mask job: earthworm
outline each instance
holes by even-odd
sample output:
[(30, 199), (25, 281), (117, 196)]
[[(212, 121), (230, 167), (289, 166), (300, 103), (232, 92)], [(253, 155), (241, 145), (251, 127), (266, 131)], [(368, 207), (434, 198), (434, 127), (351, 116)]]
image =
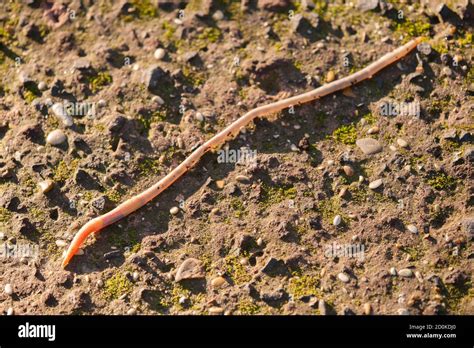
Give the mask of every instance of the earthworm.
[(305, 93), (252, 109), (194, 150), (185, 160), (155, 184), (146, 190), (122, 203), (112, 210), (87, 222), (75, 235), (65, 255), (62, 266), (67, 266), (70, 261), (90, 234), (95, 233), (121, 219), (140, 208), (157, 196), (195, 165), (209, 150), (218, 148), (227, 141), (238, 135), (241, 129), (257, 117), (276, 113), (286, 108), (309, 102), (352, 86), (364, 80), (368, 79), (381, 70), (402, 58), (415, 48), (421, 42), (423, 38), (415, 38), (404, 45), (385, 55), (378, 60), (351, 75), (329, 83)]

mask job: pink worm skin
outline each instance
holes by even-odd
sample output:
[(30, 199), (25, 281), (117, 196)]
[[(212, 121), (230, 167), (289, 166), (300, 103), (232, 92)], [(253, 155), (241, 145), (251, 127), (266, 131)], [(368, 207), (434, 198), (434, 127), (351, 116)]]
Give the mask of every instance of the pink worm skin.
[(352, 86), (366, 79), (370, 78), (379, 71), (402, 58), (414, 49), (421, 42), (423, 38), (416, 38), (382, 57), (368, 66), (357, 72), (344, 78), (337, 80), (305, 93), (253, 109), (245, 114), (200, 146), (180, 164), (158, 182), (146, 190), (122, 203), (112, 210), (87, 222), (75, 235), (67, 251), (61, 266), (66, 267), (70, 261), (89, 235), (100, 230), (130, 214), (146, 204), (161, 193), (195, 165), (205, 153), (224, 144), (228, 140), (234, 138), (240, 131), (244, 127), (253, 120), (258, 117), (278, 112), (286, 108), (303, 104)]

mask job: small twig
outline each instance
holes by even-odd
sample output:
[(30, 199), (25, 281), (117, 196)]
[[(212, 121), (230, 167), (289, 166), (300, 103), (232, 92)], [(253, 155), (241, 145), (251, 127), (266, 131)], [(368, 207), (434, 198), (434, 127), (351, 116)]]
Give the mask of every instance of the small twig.
[(124, 202), (109, 212), (93, 219), (86, 223), (76, 234), (67, 251), (62, 265), (65, 267), (78, 250), (84, 241), (91, 233), (99, 231), (103, 228), (119, 220), (140, 208), (157, 196), (198, 163), (204, 154), (213, 149), (217, 149), (226, 142), (239, 134), (240, 130), (256, 118), (276, 113), (286, 108), (303, 104), (352, 86), (371, 77), (384, 68), (408, 54), (421, 42), (421, 38), (417, 38), (385, 55), (365, 68), (347, 77), (337, 80), (305, 93), (253, 109), (245, 114), (193, 151), (184, 161), (154, 185), (137, 195)]

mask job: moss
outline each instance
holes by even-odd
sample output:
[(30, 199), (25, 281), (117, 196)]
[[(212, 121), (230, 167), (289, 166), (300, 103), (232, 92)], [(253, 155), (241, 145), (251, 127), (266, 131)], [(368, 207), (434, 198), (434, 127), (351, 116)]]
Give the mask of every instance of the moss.
[(338, 196), (334, 196), (329, 199), (325, 199), (320, 201), (317, 206), (316, 210), (321, 216), (323, 220), (326, 224), (332, 224), (333, 220), (336, 215), (342, 215), (344, 223), (347, 219), (343, 217), (343, 214), (341, 208), (340, 199)]
[(233, 197), (230, 202), (230, 206), (233, 210), (234, 211), (234, 215), (236, 218), (240, 218), (244, 217), (247, 213), (245, 207), (243, 203), (238, 197)]
[(442, 172), (436, 172), (429, 175), (428, 176), (426, 180), (426, 183), (433, 188), (437, 190), (441, 190), (449, 192), (454, 191), (457, 185), (458, 181), (457, 179)]
[(409, 38), (417, 37), (422, 36), (428, 36), (430, 32), (431, 26), (430, 24), (419, 20), (413, 21), (407, 20), (396, 22), (390, 27), (396, 32), (398, 33), (405, 34)]
[(462, 144), (459, 142), (447, 139), (446, 138), (441, 144), (442, 149), (447, 152), (453, 152), (458, 151), (462, 148)]
[(90, 77), (89, 78), (89, 87), (92, 92), (95, 93), (99, 91), (104, 87), (112, 83), (112, 79), (111, 75), (107, 72), (98, 72), (98, 73)]
[(126, 14), (121, 17), (127, 22), (131, 22), (134, 18), (145, 19), (150, 19), (158, 17), (158, 11), (156, 6), (149, 0), (131, 0), (127, 2), (133, 7), (135, 11), (130, 14)]
[(415, 261), (422, 260), (420, 259), (424, 256), (424, 252), (421, 247), (400, 246), (402, 247), (398, 248), (404, 253), (405, 253), (411, 256), (410, 257), (411, 261)]
[(105, 192), (105, 195), (111, 202), (118, 203), (121, 201), (123, 194), (122, 192), (117, 189), (110, 189)]
[(296, 198), (296, 189), (292, 186), (279, 186), (281, 187), (274, 186), (262, 185), (261, 190), (260, 205), (264, 208), (268, 207), (272, 205), (280, 203), (285, 200), (292, 199)]
[(319, 279), (314, 276), (308, 275), (303, 275), (301, 276), (295, 276), (290, 279), (288, 289), (289, 292), (294, 298), (299, 299), (306, 296), (320, 296), (321, 294), (318, 288), (319, 284)]
[(464, 36), (458, 39), (457, 41), (459, 46), (462, 48), (463, 48), (474, 45), (473, 44), (473, 33), (469, 32), (465, 32)]
[(147, 132), (151, 129), (151, 125), (154, 123), (161, 122), (165, 121), (167, 119), (168, 113), (166, 110), (159, 110), (149, 114), (139, 114), (135, 117), (141, 125), (143, 131)]
[(377, 117), (373, 114), (369, 112), (370, 113), (365, 114), (362, 118), (365, 120), (368, 125), (372, 125), (376, 123), (377, 119)]
[(29, 209), (29, 212), (30, 214), (35, 220), (40, 221), (44, 220), (45, 216), (45, 212), (44, 210), (33, 207)]
[(12, 217), (12, 213), (7, 209), (2, 207), (0, 207), (0, 223), (4, 223), (8, 222), (11, 218)]
[(173, 40), (173, 37), (176, 30), (176, 28), (172, 26), (169, 22), (163, 22), (162, 24), (162, 28), (164, 31), (164, 38), (169, 42)]
[(108, 242), (112, 245), (118, 248), (122, 249), (129, 248), (130, 251), (139, 243), (138, 239), (139, 239), (137, 230), (130, 228), (122, 230), (116, 231), (113, 233), (108, 234)]
[(201, 86), (205, 83), (206, 79), (205, 73), (197, 71), (191, 69), (186, 65), (182, 67), (182, 71), (183, 75), (187, 81), (187, 83), (193, 85), (191, 86), (197, 87)]
[(67, 180), (75, 171), (77, 168), (79, 163), (79, 159), (75, 159), (71, 161), (69, 165), (64, 161), (60, 161), (57, 166), (53, 169), (53, 180), (57, 182), (63, 182)]
[(449, 53), (449, 50), (444, 40), (440, 40), (442, 41), (435, 42), (431, 44), (432, 49), (439, 53), (440, 54), (444, 54)]
[(259, 314), (260, 310), (260, 306), (258, 304), (257, 305), (253, 299), (244, 299), (239, 302), (237, 308), (238, 310), (241, 315), (252, 315)]
[(357, 132), (356, 127), (352, 124), (348, 124), (350, 125), (343, 125), (338, 128), (333, 132), (332, 137), (334, 140), (340, 143), (348, 145), (354, 145), (357, 139)]
[(141, 174), (146, 176), (159, 174), (161, 171), (161, 166), (158, 160), (150, 158), (146, 158), (138, 164), (138, 167)]
[(251, 276), (247, 270), (246, 270), (245, 266), (240, 263), (239, 257), (233, 255), (229, 255), (224, 259), (225, 267), (225, 271), (234, 282), (237, 285), (249, 282), (251, 280)]
[(444, 293), (445, 297), (445, 302), (448, 308), (452, 311), (457, 311), (462, 300), (468, 295), (471, 299), (474, 295), (474, 292), (472, 288), (471, 282), (468, 281), (461, 285), (449, 284), (445, 285)]
[(133, 288), (133, 284), (125, 275), (121, 273), (117, 273), (110, 278), (105, 281), (104, 292), (105, 297), (110, 300), (117, 299), (123, 294), (127, 294), (131, 292)]
[(196, 48), (201, 49), (207, 47), (210, 43), (214, 43), (218, 41), (221, 37), (221, 33), (220, 29), (213, 27), (208, 27), (203, 30), (203, 32), (199, 34), (193, 44)]

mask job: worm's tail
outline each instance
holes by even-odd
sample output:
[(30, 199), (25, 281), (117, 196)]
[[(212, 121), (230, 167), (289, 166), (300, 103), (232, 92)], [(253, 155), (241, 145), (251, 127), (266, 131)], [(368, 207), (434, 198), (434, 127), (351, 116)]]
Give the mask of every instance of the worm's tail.
[(87, 237), (91, 234), (98, 231), (104, 227), (101, 219), (95, 219), (91, 220), (84, 225), (76, 234), (73, 239), (67, 251), (61, 266), (65, 268), (68, 264), (72, 258), (77, 252)]

